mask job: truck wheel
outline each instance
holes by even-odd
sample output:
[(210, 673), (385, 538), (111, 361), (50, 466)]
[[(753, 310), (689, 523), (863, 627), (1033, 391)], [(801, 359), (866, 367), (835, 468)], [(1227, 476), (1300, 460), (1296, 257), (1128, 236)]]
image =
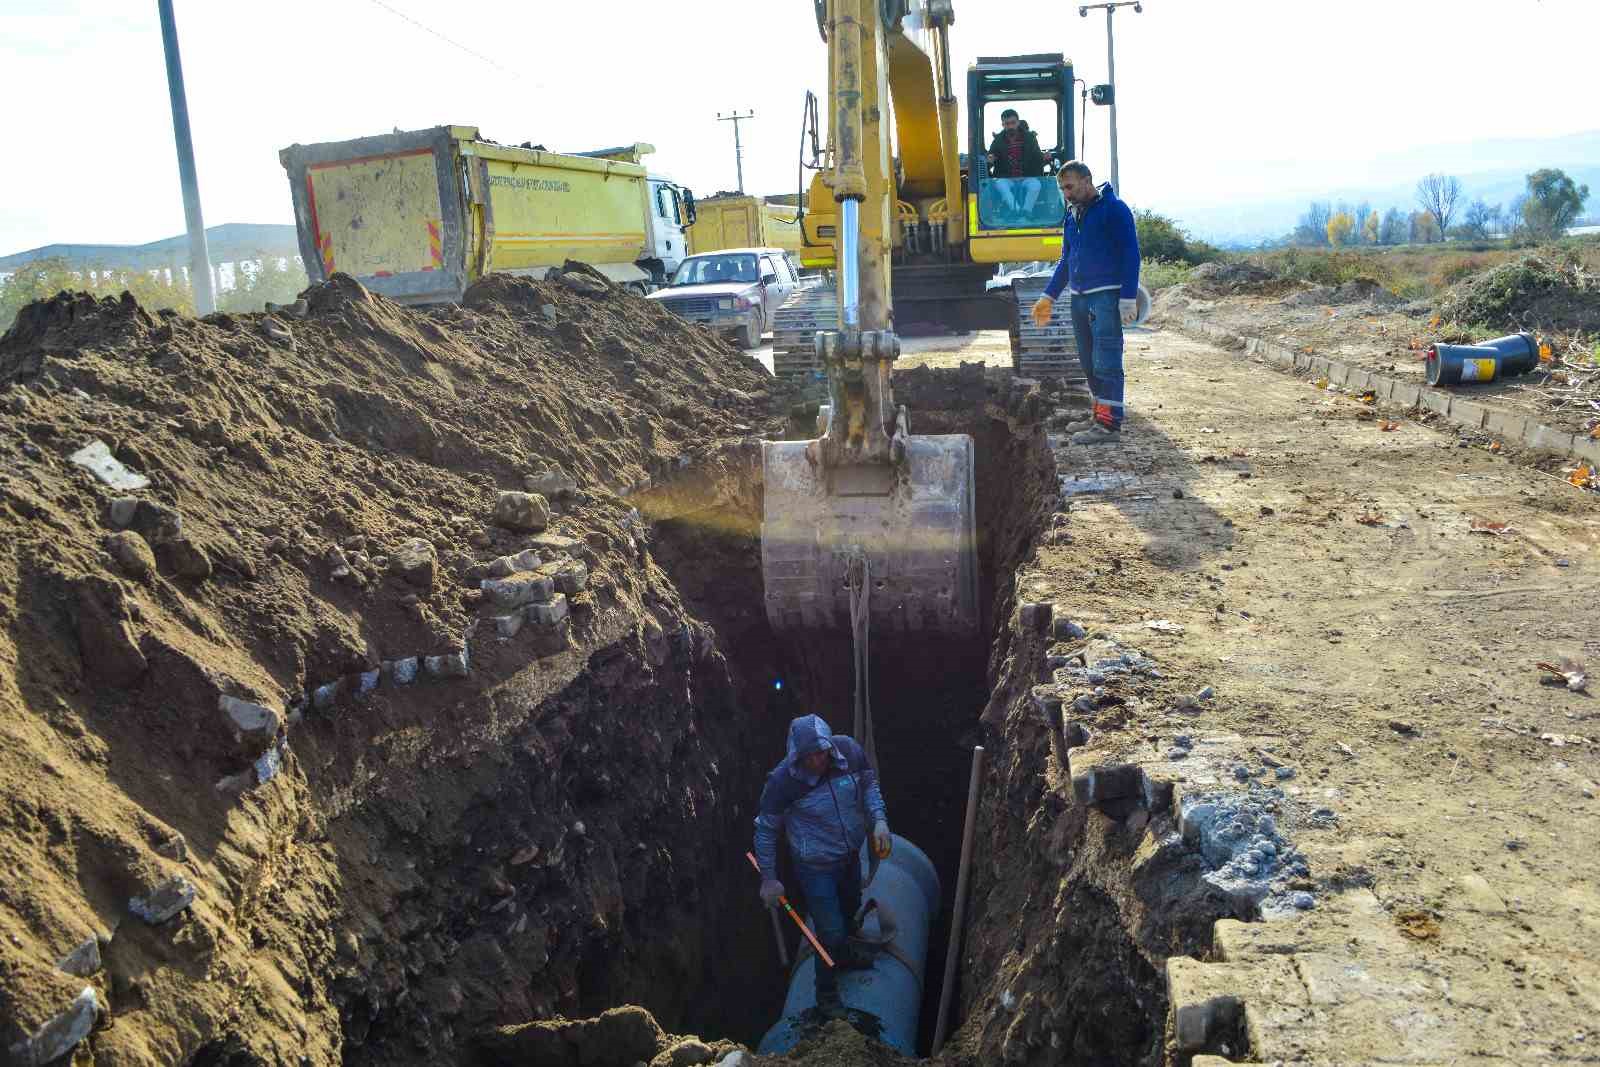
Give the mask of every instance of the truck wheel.
[(759, 312), (743, 329), (741, 339), (741, 347), (747, 350), (752, 350), (760, 347), (762, 342), (762, 336), (764, 332), (764, 321)]

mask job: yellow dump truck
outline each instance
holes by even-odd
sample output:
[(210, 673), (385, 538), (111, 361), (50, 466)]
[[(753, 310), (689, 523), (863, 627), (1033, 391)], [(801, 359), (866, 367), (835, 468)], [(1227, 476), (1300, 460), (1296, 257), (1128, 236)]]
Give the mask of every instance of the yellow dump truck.
[(476, 127), (446, 126), (339, 142), (292, 146), (279, 153), (290, 183), (302, 256), (313, 282), (340, 271), (353, 275), (374, 291), (405, 303), (458, 301), (470, 283), (492, 271), (541, 276), (568, 259), (585, 261), (617, 282), (643, 293), (665, 283), (687, 252), (687, 231), (694, 217), (694, 200), (688, 189), (650, 174), (639, 160), (654, 149), (646, 144), (586, 154), (555, 153), (536, 147), (509, 147), (482, 139)]
[(796, 196), (759, 198), (751, 195), (723, 192), (696, 202), (697, 219), (690, 233), (690, 254), (697, 254), (739, 248), (781, 248), (798, 256), (802, 244)]

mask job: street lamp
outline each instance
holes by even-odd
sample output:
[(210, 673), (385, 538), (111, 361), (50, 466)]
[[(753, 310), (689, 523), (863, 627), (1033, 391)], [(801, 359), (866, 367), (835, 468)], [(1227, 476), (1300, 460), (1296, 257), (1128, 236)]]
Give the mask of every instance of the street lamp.
[(1142, 13), (1142, 3), (1135, 0), (1116, 0), (1118, 1), (1083, 5), (1079, 7), (1080, 16), (1086, 18), (1091, 8), (1105, 10), (1106, 18), (1108, 53), (1108, 75), (1105, 94), (1097, 94), (1096, 103), (1105, 102), (1109, 105), (1111, 186), (1120, 198), (1122, 194), (1119, 178), (1114, 56), (1113, 17), (1116, 9), (1131, 6), (1135, 13)]

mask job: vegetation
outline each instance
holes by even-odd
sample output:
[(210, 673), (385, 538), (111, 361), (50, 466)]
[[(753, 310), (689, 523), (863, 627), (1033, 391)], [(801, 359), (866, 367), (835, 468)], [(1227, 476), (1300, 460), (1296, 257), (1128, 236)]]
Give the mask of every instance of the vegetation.
[[(74, 268), (62, 259), (44, 259), (29, 263), (0, 279), (0, 333), (9, 328), (19, 311), (32, 301), (46, 299), (62, 290), (85, 291), (97, 297), (116, 296), (127, 290), (148, 310), (171, 309), (191, 316), (195, 310), (193, 294), (185, 276), (164, 270), (92, 269)], [(252, 262), (233, 264), (233, 285), (218, 294), (219, 310), (238, 313), (262, 310), (266, 302), (289, 303), (309, 284), (298, 260), (266, 258)]]
[(1142, 210), (1135, 212), (1136, 229), (1141, 253), (1147, 260), (1185, 264), (1192, 266), (1218, 259), (1221, 254), (1220, 250), (1205, 242), (1194, 239), (1172, 219), (1152, 211)]

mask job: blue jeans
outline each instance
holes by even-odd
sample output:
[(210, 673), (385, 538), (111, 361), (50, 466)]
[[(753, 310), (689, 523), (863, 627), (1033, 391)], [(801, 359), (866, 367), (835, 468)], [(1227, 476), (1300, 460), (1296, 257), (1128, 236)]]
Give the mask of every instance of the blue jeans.
[[(853, 855), (847, 863), (837, 868), (820, 870), (797, 867), (797, 877), (818, 938), (831, 956), (837, 961), (846, 949), (849, 926), (861, 904), (860, 863)], [(817, 996), (837, 990), (837, 972), (818, 959), (815, 966)]]
[(1080, 361), (1088, 381), (1096, 421), (1110, 430), (1119, 429), (1123, 416), (1124, 384), (1123, 356), (1124, 344), (1117, 289), (1071, 296), (1071, 316)]

